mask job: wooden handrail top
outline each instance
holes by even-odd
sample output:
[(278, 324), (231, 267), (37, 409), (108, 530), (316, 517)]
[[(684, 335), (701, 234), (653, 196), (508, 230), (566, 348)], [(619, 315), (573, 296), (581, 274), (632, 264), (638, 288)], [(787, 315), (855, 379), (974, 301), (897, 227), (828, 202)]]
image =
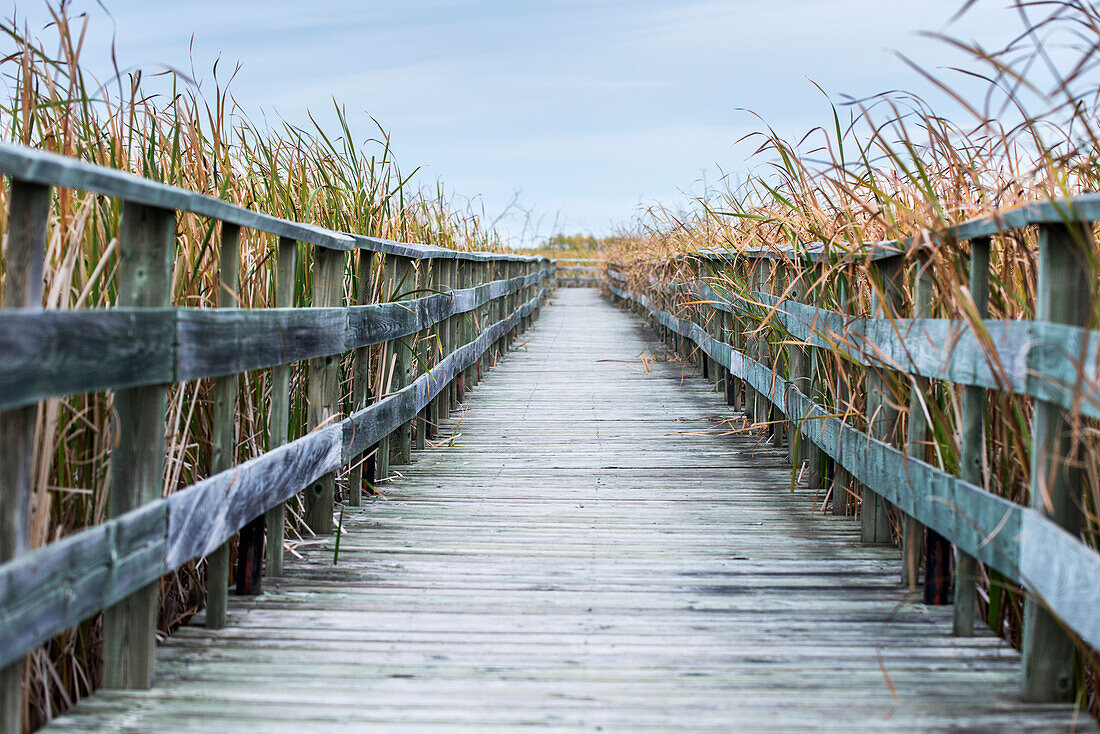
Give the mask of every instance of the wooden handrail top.
[[(961, 242), (981, 237), (997, 236), (1033, 225), (1100, 221), (1100, 192), (1091, 192), (1072, 197), (1023, 204), (949, 226), (936, 233), (942, 241)], [(850, 245), (850, 249), (820, 242), (794, 243), (760, 247), (730, 248), (713, 248), (687, 253), (678, 257), (679, 260), (699, 260), (707, 262), (727, 262), (737, 258), (762, 259), (797, 259), (815, 262), (841, 262), (845, 260), (876, 261), (904, 255), (913, 250), (914, 236), (902, 239), (860, 242)]]
[(247, 228), (331, 249), (346, 251), (361, 249), (417, 259), (437, 258), (494, 261), (534, 262), (547, 258), (485, 252), (461, 252), (431, 245), (403, 243), (334, 231), (316, 225), (293, 221), (242, 207), (208, 195), (148, 179), (137, 175), (58, 154), (0, 141), (0, 172), (17, 179), (42, 185), (71, 188), (117, 198), (130, 202), (180, 212), (188, 212)]

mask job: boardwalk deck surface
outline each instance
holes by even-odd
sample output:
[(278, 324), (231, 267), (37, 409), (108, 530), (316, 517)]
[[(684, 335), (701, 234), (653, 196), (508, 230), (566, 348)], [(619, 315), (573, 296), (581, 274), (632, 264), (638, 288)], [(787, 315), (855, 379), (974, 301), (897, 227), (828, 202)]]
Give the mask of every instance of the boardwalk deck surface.
[(444, 427), (445, 446), (422, 452), (384, 492), (388, 496), (346, 516), (337, 566), (330, 541), (303, 549), (283, 580), (266, 580), (263, 598), (231, 598), (227, 629), (183, 628), (158, 649), (156, 687), (149, 692), (101, 692), (55, 722), (56, 730), (261, 732), (370, 731), (482, 731), (540, 727), (593, 731), (1069, 731), (1077, 718), (1070, 707), (1022, 704), (1018, 699), (1019, 656), (995, 637), (952, 638), (949, 609), (909, 604), (899, 583), (899, 555), (895, 548), (862, 546), (856, 522), (815, 514), (812, 491), (790, 489), (790, 468), (752, 436), (728, 434), (729, 411), (703, 380), (674, 361), (651, 362), (662, 350), (636, 317), (608, 306), (594, 290), (562, 290), (522, 347), (486, 376), (467, 408)]

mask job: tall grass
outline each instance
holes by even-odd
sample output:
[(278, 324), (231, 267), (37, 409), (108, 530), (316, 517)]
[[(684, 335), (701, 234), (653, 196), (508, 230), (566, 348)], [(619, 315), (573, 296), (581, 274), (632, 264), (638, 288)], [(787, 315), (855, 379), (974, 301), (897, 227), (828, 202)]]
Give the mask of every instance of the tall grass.
[[(41, 38), (30, 35), (10, 20), (0, 24), (16, 51), (0, 60), (0, 75), (7, 87), (0, 108), (0, 133), (5, 139), (141, 175), (280, 216), (348, 232), (463, 249), (501, 249), (501, 243), (476, 214), (455, 206), (440, 184), (432, 190), (417, 188), (397, 164), (383, 129), (364, 141), (354, 136), (342, 108), (336, 107), (336, 127), (255, 124), (235, 104), (228, 87), (214, 72), (214, 92), (209, 98), (183, 78), (158, 79), (158, 87), (171, 86), (171, 95), (147, 94), (144, 74), (137, 70), (111, 79), (95, 79), (81, 64), (81, 52), (96, 35), (88, 16), (70, 16), (63, 5), (51, 8), (53, 21)], [(38, 408), (31, 538), (35, 548), (105, 519), (109, 462), (113, 442), (112, 397), (110, 392), (50, 399)], [(44, 305), (48, 308), (110, 307), (115, 302), (120, 202), (96, 195), (59, 188), (54, 194), (49, 224)], [(101, 623), (97, 616), (31, 654), (26, 674), (26, 725), (35, 729), (93, 690), (100, 676)], [(170, 390), (164, 493), (169, 494), (208, 475), (211, 457), (209, 380), (176, 385)], [(173, 304), (194, 307), (214, 305), (219, 227), (205, 219), (180, 216), (172, 290)], [(236, 431), (238, 461), (265, 451), (270, 374), (260, 371), (241, 375)], [(268, 236), (247, 231), (241, 236), (241, 306), (263, 308), (273, 303), (275, 242)], [(159, 628), (166, 635), (201, 606), (204, 595), (202, 563), (192, 563), (162, 580)], [(310, 303), (310, 247), (301, 247), (294, 302)], [(305, 405), (298, 404), (292, 414), (292, 435), (305, 433)], [(289, 521), (291, 534), (305, 532), (300, 509), (291, 503)], [(373, 368), (377, 383), (386, 384), (375, 351)], [(300, 387), (305, 367), (299, 365), (291, 379)], [(375, 298), (383, 296), (381, 277), (376, 268)], [(7, 190), (0, 194), (0, 211), (7, 212)], [(354, 278), (354, 263), (349, 261), (348, 286)], [(345, 379), (345, 405), (351, 388)]]
[[(747, 272), (730, 269), (709, 276), (715, 285), (751, 299), (752, 289), (784, 294), (797, 287), (816, 306), (857, 315), (870, 315), (875, 288), (859, 243), (913, 237), (916, 244), (931, 245), (930, 267), (935, 287), (934, 317), (974, 320), (976, 311), (968, 289), (968, 247), (934, 236), (947, 225), (1026, 202), (1096, 190), (1100, 187), (1100, 87), (1095, 71), (1100, 58), (1100, 9), (1085, 0), (1018, 0), (1011, 10), (1021, 18), (1020, 34), (1009, 46), (993, 51), (943, 36), (941, 41), (970, 54), (967, 76), (985, 80), (989, 87), (974, 100), (952, 88), (940, 73), (919, 71), (931, 83), (954, 98), (968, 123), (949, 120), (916, 95), (892, 93), (833, 109), (827, 122), (793, 143), (767, 128), (746, 138), (762, 167), (740, 187), (711, 190), (682, 212), (654, 206), (625, 231), (611, 255), (625, 264), (637, 289), (694, 275), (692, 263), (675, 258), (705, 248), (775, 248), (784, 244), (825, 243), (833, 263), (812, 270), (781, 256), (770, 270), (766, 287), (754, 287)], [(1030, 399), (990, 391), (985, 426), (983, 473), (987, 489), (1022, 505), (1029, 502)], [(990, 269), (990, 318), (1032, 319), (1036, 304), (1037, 231), (1030, 229), (994, 238)], [(922, 388), (932, 429), (926, 457), (946, 471), (957, 472), (960, 452), (962, 387), (939, 383)], [(866, 370), (818, 351), (823, 390), (816, 398), (856, 426), (864, 427)], [(980, 606), (991, 629), (1019, 645), (1023, 593), (994, 571), (982, 569)], [(1084, 541), (1099, 547), (1100, 459), (1095, 422), (1082, 420), (1078, 438), (1086, 447), (1086, 483), (1079, 498), (1086, 517)], [(1100, 707), (1100, 671), (1094, 651), (1085, 650), (1079, 701), (1095, 715)], [(745, 308), (741, 316), (774, 345), (792, 340), (763, 308)], [(910, 382), (894, 374), (888, 382), (892, 403), (905, 415)], [(886, 316), (909, 317), (914, 296), (910, 272), (902, 310)], [(771, 350), (774, 368), (785, 371), (783, 349)], [(900, 518), (895, 517), (895, 538), (900, 536)]]

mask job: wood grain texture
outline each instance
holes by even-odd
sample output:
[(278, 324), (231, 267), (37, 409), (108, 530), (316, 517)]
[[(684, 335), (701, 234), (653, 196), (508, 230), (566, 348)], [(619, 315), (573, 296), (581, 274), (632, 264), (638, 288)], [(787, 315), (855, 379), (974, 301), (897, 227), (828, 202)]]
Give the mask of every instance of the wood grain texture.
[[(984, 424), (985, 390), (979, 387), (966, 387), (963, 392), (960, 443), (959, 475), (963, 480), (978, 486), (985, 486), (982, 469), (985, 446)], [(978, 570), (976, 560), (966, 554), (959, 554), (955, 572), (954, 603), (954, 632), (958, 635), (968, 635), (972, 633), (975, 619), (979, 612), (977, 598)], [(990, 237), (977, 238), (970, 243), (969, 292), (974, 304), (974, 314), (982, 320), (988, 318), (989, 298), (989, 266), (991, 243)]]
[[(310, 358), (306, 393), (307, 403), (307, 428), (312, 431), (338, 419), (339, 408), (341, 353)], [(344, 285), (346, 262), (344, 253), (316, 249), (313, 254), (311, 291), (313, 308), (343, 307)], [(304, 521), (313, 533), (324, 535), (332, 532), (335, 495), (335, 473), (329, 472), (316, 479), (303, 490)]]
[(791, 487), (783, 455), (748, 434), (729, 434), (727, 421), (740, 419), (689, 369), (661, 358), (664, 350), (631, 314), (610, 310), (593, 291), (572, 289), (558, 293), (522, 347), (506, 355), (443, 428), (442, 440), (382, 487), (385, 495), (346, 513), (338, 566), (332, 564), (332, 540), (304, 547), (261, 598), (233, 598), (225, 630), (184, 627), (159, 648), (157, 686), (148, 693), (99, 692), (53, 723), (52, 731), (477, 732), (538, 728), (562, 731), (1068, 731), (1075, 720), (1071, 707), (1023, 704), (1016, 695), (1019, 656), (992, 636), (953, 638), (949, 611), (910, 603), (898, 582), (900, 563), (892, 549), (860, 546), (854, 521), (815, 514), (816, 491)]
[(215, 198), (147, 179), (118, 170), (92, 164), (73, 158), (10, 143), (0, 143), (0, 172), (28, 181), (89, 191), (121, 199), (129, 203), (179, 212), (191, 212), (232, 224), (337, 249), (353, 249), (355, 242), (351, 236), (311, 225), (294, 222), (249, 210)]
[[(115, 442), (111, 453), (108, 509), (112, 517), (117, 517), (162, 498), (164, 480), (166, 385), (147, 385), (118, 391), (114, 397)], [(173, 211), (129, 203), (123, 207), (119, 233), (118, 306), (125, 308), (164, 308), (170, 305), (172, 268), (175, 254), (176, 215)], [(152, 684), (159, 587), (150, 583), (104, 611), (103, 677), (102, 684), (105, 688), (144, 689)]]
[[(268, 425), (268, 451), (285, 445), (288, 439), (290, 399), (290, 364), (274, 366), (272, 373), (272, 392)], [(275, 306), (280, 309), (293, 307), (297, 264), (297, 242), (288, 238), (280, 238), (278, 244), (276, 270)], [(275, 577), (282, 575), (284, 556), (284, 544), (286, 508), (284, 502), (276, 502), (267, 510), (265, 521), (267, 540), (265, 548), (265, 574)]]
[[(1093, 601), (1091, 594), (1072, 601), (1065, 592), (1042, 596), (1055, 590), (1047, 581), (1034, 588), (1020, 570), (1024, 565), (1035, 570), (1045, 563), (1057, 568), (1070, 589), (1084, 589), (1089, 583), (1100, 589), (1100, 564), (1096, 553), (1065, 532), (1059, 525), (1048, 519), (1048, 532), (1079, 548), (1056, 560), (1033, 545), (1023, 543), (1021, 534), (1025, 509), (903, 452), (848, 425), (817, 404), (765, 366), (722, 343), (716, 342), (695, 324), (653, 308), (646, 297), (611, 286), (613, 294), (641, 303), (657, 322), (699, 344), (700, 348), (755, 388), (787, 416), (803, 416), (800, 431), (862, 483), (873, 488), (903, 512), (936, 531), (964, 551), (1024, 585), (1083, 640), (1094, 647), (1100, 646), (1100, 616), (1081, 614), (1081, 605)], [(1023, 551), (1040, 552), (1039, 558), (1020, 560)], [(1059, 604), (1067, 605), (1065, 617), (1061, 615)], [(1032, 517), (1031, 523), (1043, 521)]]
[(497, 281), (448, 294), (392, 303), (344, 308), (203, 309), (183, 308), (121, 308), (105, 310), (55, 311), (12, 309), (0, 315), (0, 410), (25, 406), (50, 397), (222, 376), (341, 353), (407, 336), (551, 278), (551, 271), (544, 269), (535, 274), (509, 281)]
[[(1085, 510), (1082, 506), (1082, 488), (1085, 483), (1084, 451), (1079, 438), (1080, 423), (1064, 406), (1044, 400), (1038, 400), (1034, 403), (1031, 429), (1030, 508), (1075, 538), (1081, 532)], [(1056, 224), (1042, 227), (1039, 233), (1039, 270), (1037, 280), (1036, 321), (1086, 326), (1093, 315), (1095, 278), (1092, 254), (1095, 250), (1091, 227)], [(1076, 645), (1064, 628), (1059, 609), (1041, 597), (1025, 599), (1022, 644), (1025, 671), (1023, 694), (1029, 701), (1068, 701), (1075, 695)], [(1084, 357), (1084, 345), (1078, 344), (1077, 360)]]
[[(21, 181), (12, 181), (9, 192), (4, 249), (3, 299), (0, 305), (5, 310), (14, 308), (40, 310), (42, 306), (43, 276), (51, 193), (50, 187)], [(36, 407), (29, 405), (0, 414), (0, 466), (5, 467), (0, 474), (0, 564), (26, 552), (29, 547), (34, 476)], [(23, 727), (23, 703), (24, 663), (21, 655), (8, 664), (0, 661), (0, 734), (21, 734)], [(0, 354), (4, 354), (3, 338), (0, 338)]]
[(1006, 390), (1059, 404), (1093, 418), (1100, 418), (1100, 332), (1072, 325), (1033, 321), (983, 320), (979, 330), (960, 320), (922, 318), (881, 320), (857, 318), (757, 292), (751, 298), (767, 308), (746, 305), (737, 295), (718, 291), (700, 280), (688, 286), (688, 292), (724, 311), (751, 314), (756, 321), (765, 317), (776, 320), (794, 337), (816, 347), (835, 351), (858, 364), (989, 389)]
[[(1076, 222), (1091, 222), (1100, 220), (1100, 193), (1091, 192), (1071, 197), (1026, 203), (960, 223), (936, 232), (934, 238), (941, 242), (961, 242), (1003, 234), (1037, 224), (1060, 225)], [(917, 240), (910, 236), (901, 240), (852, 243), (839, 248), (818, 242), (724, 249), (707, 249), (681, 256), (685, 259), (730, 263), (740, 260), (765, 259), (800, 260), (812, 262), (864, 262), (888, 259), (926, 245), (923, 239)]]
[(377, 252), (390, 252), (413, 258), (435, 258), (550, 262), (546, 257), (483, 252), (459, 252), (436, 246), (398, 242), (333, 231), (312, 224), (297, 222), (240, 207), (220, 199), (148, 179), (115, 169), (93, 164), (74, 158), (3, 141), (0, 145), (0, 173), (26, 182), (48, 186), (60, 186), (98, 193), (135, 204), (179, 212), (190, 212), (227, 223), (330, 249), (347, 250), (362, 248)]
[(539, 306), (549, 293), (545, 290), (505, 319), (487, 327), (475, 340), (461, 347), (406, 388), (348, 417), (168, 496), (145, 505), (116, 520), (89, 529), (0, 566), (0, 617), (6, 621), (0, 639), (1, 660), (11, 661), (53, 636), (109, 605), (118, 603), (185, 562), (212, 554), (251, 519), (284, 502), (321, 477), (335, 471), (407, 421), (441, 393), (452, 380)]
[(124, 600), (136, 590), (149, 586), (168, 570), (164, 562), (168, 507), (166, 500), (159, 500), (20, 557), (0, 567), (0, 617), (5, 621), (0, 627), (0, 666), (7, 664), (95, 613)]

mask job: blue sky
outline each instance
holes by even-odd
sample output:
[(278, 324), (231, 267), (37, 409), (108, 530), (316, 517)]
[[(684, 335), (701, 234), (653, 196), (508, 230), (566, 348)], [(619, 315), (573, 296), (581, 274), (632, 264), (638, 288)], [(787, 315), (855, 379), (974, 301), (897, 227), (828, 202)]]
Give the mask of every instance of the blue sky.
[[(758, 0), (630, 2), (405, 0), (401, 2), (372, 2), (183, 0), (168, 3), (102, 0), (109, 17), (96, 2), (76, 0), (73, 7), (92, 16), (84, 60), (102, 79), (108, 75), (112, 33), (121, 65), (151, 69), (165, 63), (209, 81), (212, 64), (220, 57), (222, 70), (243, 65), (232, 87), (239, 105), (255, 119), (274, 113), (295, 123), (308, 123), (307, 109), (322, 121), (332, 121), (332, 97), (346, 106), (357, 136), (372, 135), (371, 115), (389, 131), (402, 168), (421, 167), (421, 183), (430, 184), (437, 178), (495, 218), (516, 198), (529, 217), (516, 208), (498, 224), (511, 237), (529, 239), (558, 230), (606, 234), (652, 202), (674, 204), (725, 172), (735, 177), (749, 170), (752, 145), (734, 142), (761, 124), (744, 109), (754, 110), (779, 132), (794, 137), (831, 120), (827, 102), (810, 81), (816, 81), (837, 100), (901, 88), (944, 99), (895, 55), (900, 51), (930, 70), (960, 64), (964, 57), (917, 33), (925, 29), (995, 44), (1020, 27), (1007, 2), (981, 2), (954, 25), (947, 25), (963, 0)], [(37, 35), (48, 16), (39, 0), (5, 0), (9, 19), (14, 12)]]

